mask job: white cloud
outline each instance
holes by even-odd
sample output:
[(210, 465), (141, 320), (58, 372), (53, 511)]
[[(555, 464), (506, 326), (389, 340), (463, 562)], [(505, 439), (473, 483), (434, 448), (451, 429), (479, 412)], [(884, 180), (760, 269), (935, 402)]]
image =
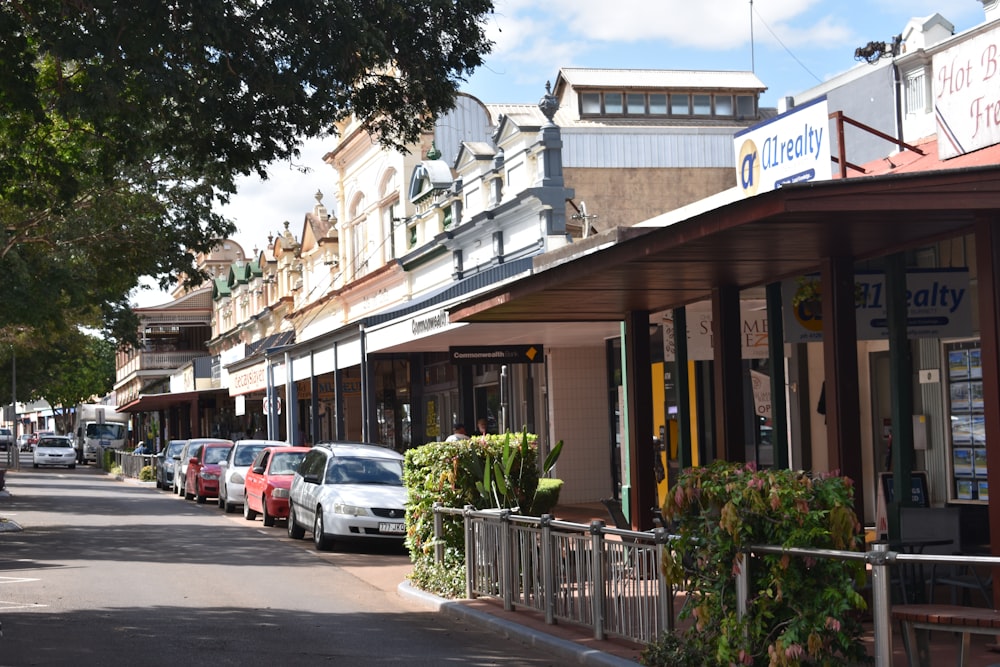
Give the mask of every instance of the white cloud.
[[(232, 237), (249, 257), (255, 248), (261, 250), (266, 247), (268, 234), (276, 236), (284, 230), (284, 221), (289, 221), (291, 230), (297, 238), (301, 236), (304, 216), (315, 205), (315, 195), (318, 190), (324, 193), (324, 205), (335, 211), (335, 175), (333, 169), (323, 162), (322, 157), (332, 145), (331, 139), (313, 139), (303, 142), (300, 158), (294, 161), (271, 164), (268, 170), (269, 177), (265, 182), (255, 175), (239, 179), (238, 190), (228, 204), (220, 207), (219, 212), (236, 222), (237, 231)], [(161, 291), (148, 279), (140, 282), (145, 288), (132, 292), (131, 301), (141, 307), (160, 305), (171, 300), (169, 292)]]
[(238, 193), (232, 197), (230, 203), (220, 208), (220, 212), (234, 221), (238, 231), (233, 237), (249, 255), (254, 247), (262, 249), (266, 246), (268, 234), (276, 235), (284, 229), (283, 223), (289, 220), (291, 229), (297, 237), (301, 234), (301, 227), (304, 216), (315, 204), (314, 196), (318, 190), (324, 192), (324, 203), (331, 209), (335, 209), (334, 198), (334, 170), (323, 162), (322, 157), (331, 147), (330, 139), (314, 139), (304, 142), (299, 159), (293, 163), (273, 163), (268, 170), (269, 177), (265, 182), (256, 176), (247, 177), (240, 180)]

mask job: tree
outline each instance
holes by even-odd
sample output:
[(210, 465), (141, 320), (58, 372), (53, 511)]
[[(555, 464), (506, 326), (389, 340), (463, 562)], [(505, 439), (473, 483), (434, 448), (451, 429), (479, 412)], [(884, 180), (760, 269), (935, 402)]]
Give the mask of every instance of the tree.
[(0, 248), (0, 344), (11, 341), (15, 327), (64, 331), (78, 323), (102, 328), (115, 342), (135, 342), (136, 322), (126, 298), (141, 276), (152, 276), (164, 286), (181, 274), (194, 285), (202, 278), (193, 265), (192, 252), (207, 252), (234, 227), (212, 210), (235, 192), (236, 178), (255, 172), (266, 178), (266, 166), (277, 160), (296, 160), (300, 138), (334, 133), (337, 122), (356, 117), (384, 144), (403, 148), (431, 127), (435, 116), (452, 107), (459, 84), (491, 48), (484, 35), (484, 20), (493, 7), (490, 0), (237, 0), (142, 2), (127, 0), (13, 0), (0, 4)]
[[(65, 420), (67, 410), (94, 397), (102, 397), (112, 390), (115, 378), (115, 346), (106, 339), (75, 329), (43, 340), (20, 341), (16, 360), (17, 378), (17, 398), (21, 401), (45, 400), (53, 408), (63, 407), (55, 413), (57, 429), (65, 432), (70, 425)], [(10, 403), (11, 385), (0, 386), (0, 403)], [(0, 367), (10, 368), (10, 360), (6, 358)]]

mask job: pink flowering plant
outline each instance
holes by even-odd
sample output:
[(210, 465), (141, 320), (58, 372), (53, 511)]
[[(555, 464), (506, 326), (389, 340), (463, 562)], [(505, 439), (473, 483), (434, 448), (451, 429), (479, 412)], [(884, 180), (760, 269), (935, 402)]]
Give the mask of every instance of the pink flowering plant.
[[(867, 605), (858, 591), (865, 575), (863, 562), (787, 555), (741, 555), (744, 548), (754, 544), (858, 551), (863, 549), (863, 533), (853, 509), (853, 483), (849, 478), (833, 475), (814, 475), (788, 470), (756, 470), (752, 465), (719, 462), (683, 471), (663, 506), (664, 517), (674, 522), (677, 538), (664, 558), (663, 569), (669, 581), (687, 590), (681, 618), (694, 620), (681, 636), (688, 652), (701, 656), (703, 664), (790, 667), (795, 666), (861, 664), (868, 661), (863, 643), (860, 613)], [(749, 607), (743, 619), (737, 619), (736, 574), (750, 563)]]

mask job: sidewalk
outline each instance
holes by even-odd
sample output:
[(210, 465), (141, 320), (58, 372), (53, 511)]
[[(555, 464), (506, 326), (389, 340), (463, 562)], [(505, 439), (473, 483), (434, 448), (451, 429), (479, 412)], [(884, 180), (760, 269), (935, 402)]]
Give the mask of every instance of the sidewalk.
[[(591, 629), (571, 624), (546, 625), (543, 614), (529, 610), (505, 611), (501, 601), (489, 599), (461, 600), (448, 600), (410, 586), (407, 577), (413, 567), (408, 564), (395, 567), (369, 566), (359, 563), (342, 567), (353, 575), (387, 592), (395, 592), (408, 603), (443, 613), (462, 622), (485, 628), (528, 645), (541, 648), (561, 658), (564, 664), (572, 664), (608, 667), (636, 666), (643, 646), (628, 641), (613, 639), (595, 640)], [(593, 519), (605, 520), (608, 514), (602, 505), (596, 504), (556, 508), (555, 515), (561, 519), (579, 523), (588, 523)]]
[[(406, 602), (446, 614), (460, 621), (489, 629), (511, 639), (544, 649), (564, 659), (566, 664), (620, 666), (637, 665), (643, 646), (617, 639), (596, 640), (587, 628), (566, 623), (548, 625), (541, 614), (528, 610), (504, 611), (501, 601), (489, 599), (463, 600), (448, 600), (412, 587), (406, 579), (411, 569), (410, 564), (393, 567), (377, 567), (358, 564), (344, 567), (354, 575), (388, 592), (395, 591)], [(930, 636), (931, 665), (958, 665), (958, 637), (945, 632), (932, 632)], [(965, 667), (1000, 667), (1000, 653), (989, 648), (996, 645), (995, 638), (983, 635), (972, 635), (970, 652)], [(560, 519), (586, 524), (593, 520), (611, 521), (603, 505), (595, 504), (557, 508), (555, 513)], [(902, 638), (897, 625), (893, 630), (893, 652), (892, 667), (908, 667)], [(866, 623), (868, 630), (863, 639), (870, 655), (875, 654), (871, 623)]]

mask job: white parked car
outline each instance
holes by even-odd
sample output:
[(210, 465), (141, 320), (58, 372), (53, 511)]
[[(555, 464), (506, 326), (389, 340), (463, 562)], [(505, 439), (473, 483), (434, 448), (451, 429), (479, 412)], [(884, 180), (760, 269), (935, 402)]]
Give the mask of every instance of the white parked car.
[(302, 462), (291, 483), (289, 500), (288, 537), (301, 540), (307, 530), (312, 532), (317, 550), (329, 550), (337, 540), (369, 539), (402, 541), (405, 534), (405, 507), (407, 498), (402, 479), (403, 455), (382, 446), (357, 443), (327, 442), (314, 445)]
[(38, 468), (42, 466), (66, 466), (71, 469), (76, 468), (76, 452), (73, 439), (67, 436), (46, 435), (40, 437), (33, 450), (33, 467)]
[(243, 506), (245, 497), (245, 478), (250, 466), (260, 451), (267, 447), (290, 446), (288, 442), (262, 439), (242, 439), (235, 442), (226, 460), (220, 463), (221, 472), (219, 485), (218, 506), (230, 514), (238, 508)]

